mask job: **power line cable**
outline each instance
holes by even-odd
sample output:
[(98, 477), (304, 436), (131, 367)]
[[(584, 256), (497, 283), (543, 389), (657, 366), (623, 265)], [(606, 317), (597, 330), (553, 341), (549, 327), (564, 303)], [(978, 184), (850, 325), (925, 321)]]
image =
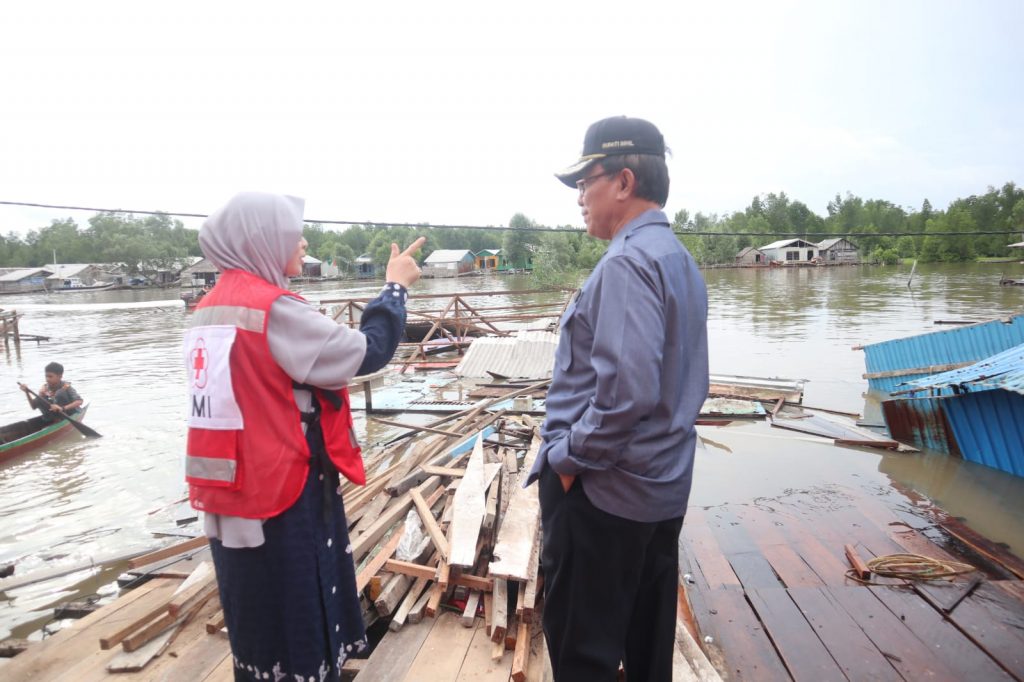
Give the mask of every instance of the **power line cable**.
[[(713, 231), (674, 230), (675, 234), (685, 236), (742, 236), (746, 237), (761, 236), (804, 238), (808, 236), (834, 238), (839, 236), (857, 238), (865, 237), (870, 238), (912, 236), (972, 236), (1017, 234), (1021, 230), (1009, 229), (1007, 230), (980, 230), (965, 232), (920, 232), (864, 233), (851, 232), (841, 233), (776, 232), (737, 232)], [(556, 233), (583, 233), (586, 229), (544, 226), (515, 228), (508, 226), (459, 225), (392, 222), (338, 220), (330, 220), (307, 218), (303, 222), (313, 224), (360, 226), (376, 228), (447, 229), (466, 229), (492, 231), (506, 231)], [(0, 205), (95, 212), (96, 213), (124, 213), (150, 215), (164, 215), (172, 217), (207, 218), (208, 214), (147, 210), (102, 208), (9, 201), (0, 200)]]

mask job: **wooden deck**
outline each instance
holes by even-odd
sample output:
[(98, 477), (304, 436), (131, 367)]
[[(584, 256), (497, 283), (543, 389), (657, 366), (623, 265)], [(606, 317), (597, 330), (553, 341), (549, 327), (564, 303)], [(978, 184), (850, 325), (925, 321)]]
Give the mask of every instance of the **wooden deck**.
[[(968, 549), (955, 557), (926, 536), (952, 540), (941, 525), (956, 522), (933, 512), (931, 519), (894, 511), (865, 493), (830, 486), (829, 490), (795, 492), (783, 498), (689, 510), (680, 543), (680, 570), (685, 588), (680, 600), (684, 617), (689, 609), (691, 627), (718, 670), (728, 679), (771, 680), (1024, 680), (1024, 590), (1018, 559), (1004, 552)], [(965, 561), (982, 570), (956, 579), (905, 584), (900, 579), (872, 577), (873, 585), (862, 585), (848, 578), (844, 544), (852, 544), (863, 559), (897, 553), (913, 553), (941, 560)]]
[[(100, 643), (133, 622), (143, 614), (161, 606), (182, 581), (171, 578), (157, 578), (134, 590), (55, 635), (35, 644), (0, 668), (0, 678), (7, 680), (56, 681), (166, 680), (204, 682), (229, 682), (234, 679), (229, 644), (224, 632), (208, 633), (204, 624), (221, 609), (216, 597), (208, 601), (162, 653), (137, 672), (109, 672), (108, 667), (112, 662), (129, 658), (119, 645), (103, 650)], [(508, 649), (498, 661), (492, 659), (492, 645), (482, 618), (477, 617), (471, 627), (465, 627), (456, 613), (445, 611), (432, 618), (387, 634), (367, 660), (351, 660), (346, 665), (347, 678), (357, 675), (360, 682), (445, 681), (504, 682), (510, 680), (514, 653)], [(537, 682), (545, 679), (546, 651), (538, 625), (532, 629), (530, 654), (524, 679)]]

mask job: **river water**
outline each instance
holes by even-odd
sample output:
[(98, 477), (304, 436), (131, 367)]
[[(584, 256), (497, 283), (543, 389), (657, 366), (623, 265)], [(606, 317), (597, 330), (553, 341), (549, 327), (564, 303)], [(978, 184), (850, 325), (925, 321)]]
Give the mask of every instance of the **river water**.
[[(71, 436), (41, 451), (0, 464), (0, 565), (16, 562), (16, 575), (65, 567), (166, 543), (154, 533), (194, 533), (195, 525), (180, 528), (174, 523), (182, 514), (185, 419), (185, 385), (180, 343), (189, 315), (177, 299), (177, 289), (2, 296), (0, 306), (22, 312), (21, 332), (51, 337), (40, 344), (24, 341), (20, 353), (0, 354), (0, 424), (31, 416), (16, 380), (38, 388), (48, 361), (64, 363), (66, 376), (90, 404), (87, 422), (105, 437), (91, 441)], [(998, 286), (1001, 271), (1016, 277), (1024, 267), (1015, 264), (919, 266), (910, 287), (908, 266), (707, 270), (711, 372), (806, 379), (805, 404), (878, 417), (877, 399), (865, 395), (863, 355), (852, 346), (939, 329), (934, 320), (980, 320), (1023, 311), (1024, 288)], [(757, 423), (719, 428), (702, 426), (705, 448), (698, 456), (692, 504), (702, 505), (783, 495), (795, 489), (829, 490), (834, 485), (857, 486), (906, 504), (892, 484), (927, 496), (986, 535), (1024, 555), (1024, 480), (937, 454), (894, 454), (839, 447)], [(113, 581), (124, 564), (114, 564), (97, 575), (84, 571), (0, 594), (0, 636), (34, 636), (52, 618), (52, 605), (95, 592), (108, 599), (117, 591)], [(420, 282), (419, 293), (532, 288), (530, 277), (481, 277)], [(334, 282), (300, 286), (309, 298), (375, 295), (380, 283)], [(366, 443), (388, 438), (388, 430), (375, 423), (368, 434), (361, 420), (357, 426)]]

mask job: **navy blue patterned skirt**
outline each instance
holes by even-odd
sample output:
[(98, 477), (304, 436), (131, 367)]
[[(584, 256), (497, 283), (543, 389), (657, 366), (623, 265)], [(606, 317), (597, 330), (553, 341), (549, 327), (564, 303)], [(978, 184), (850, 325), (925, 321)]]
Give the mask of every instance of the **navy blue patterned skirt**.
[(259, 680), (317, 682), (339, 679), (341, 666), (352, 653), (364, 650), (367, 644), (355, 582), (355, 575), (337, 472), (328, 463), (319, 423), (312, 424), (306, 434), (313, 460), (302, 495), (292, 507), (263, 524), (265, 543), (257, 548), (226, 549), (216, 538), (210, 542), (234, 662), (235, 680)]

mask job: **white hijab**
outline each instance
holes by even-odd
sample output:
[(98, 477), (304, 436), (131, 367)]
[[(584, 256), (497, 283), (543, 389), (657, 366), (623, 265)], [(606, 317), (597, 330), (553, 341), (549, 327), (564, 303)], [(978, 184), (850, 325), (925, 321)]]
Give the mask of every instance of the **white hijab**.
[(284, 273), (288, 261), (295, 252), (302, 236), (304, 200), (296, 197), (256, 192), (245, 192), (236, 195), (204, 221), (198, 237), (200, 246), (205, 256), (221, 270), (238, 269), (256, 275), (281, 288), (287, 288), (288, 279)]

